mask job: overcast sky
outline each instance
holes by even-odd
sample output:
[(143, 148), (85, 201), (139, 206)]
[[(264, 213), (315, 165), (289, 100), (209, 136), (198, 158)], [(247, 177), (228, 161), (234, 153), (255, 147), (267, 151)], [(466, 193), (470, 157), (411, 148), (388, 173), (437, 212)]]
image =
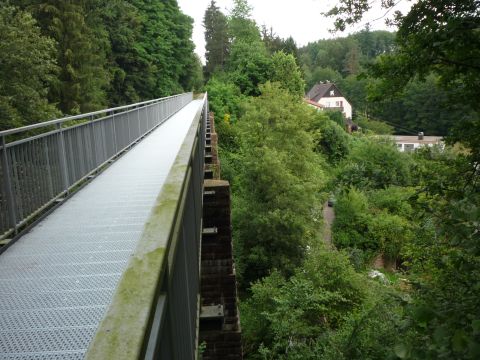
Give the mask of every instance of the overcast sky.
[[(273, 27), (274, 32), (282, 38), (292, 36), (299, 47), (320, 39), (345, 36), (344, 33), (331, 34), (328, 30), (332, 28), (333, 20), (321, 15), (336, 4), (336, 0), (249, 0), (250, 4), (253, 8), (253, 16), (258, 25), (265, 25), (269, 28)], [(202, 24), (204, 13), (211, 0), (178, 0), (179, 5), (183, 12), (192, 17), (195, 21), (193, 35), (193, 40), (196, 46), (196, 52), (203, 58), (205, 50), (204, 31)], [(386, 9), (376, 9), (369, 12), (361, 23), (349, 29), (346, 33), (356, 32), (362, 30), (368, 21), (371, 25), (373, 30), (382, 29), (393, 31), (395, 29), (385, 26), (384, 18), (377, 20), (385, 15)], [(233, 0), (216, 0), (217, 5), (226, 15), (232, 7)], [(406, 11), (412, 6), (410, 0), (401, 0), (397, 6), (390, 14), (395, 10)]]

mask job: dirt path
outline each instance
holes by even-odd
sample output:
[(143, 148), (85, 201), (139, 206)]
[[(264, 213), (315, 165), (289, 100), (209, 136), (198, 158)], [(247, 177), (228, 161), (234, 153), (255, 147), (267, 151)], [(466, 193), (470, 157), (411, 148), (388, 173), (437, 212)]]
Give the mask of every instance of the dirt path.
[(332, 233), (331, 229), (333, 222), (335, 218), (335, 215), (333, 207), (329, 207), (327, 202), (324, 203), (323, 210), (324, 228), (323, 237), (325, 242), (327, 246), (333, 246), (332, 243)]

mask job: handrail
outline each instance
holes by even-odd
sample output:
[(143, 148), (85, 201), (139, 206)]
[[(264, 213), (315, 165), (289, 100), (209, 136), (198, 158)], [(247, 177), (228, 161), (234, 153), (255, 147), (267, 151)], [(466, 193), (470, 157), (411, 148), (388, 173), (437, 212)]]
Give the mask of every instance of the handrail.
[(171, 96), (149, 100), (133, 104), (116, 107), (112, 108), (104, 109), (92, 112), (76, 115), (72, 115), (65, 117), (57, 119), (53, 119), (48, 121), (38, 123), (16, 128), (0, 131), (0, 137), (6, 136), (39, 128), (44, 127), (60, 124), (69, 121), (82, 119), (87, 118), (98, 115), (117, 111), (126, 109), (135, 108), (145, 105), (177, 97), (183, 95), (181, 94)]
[(197, 348), (199, 301), (199, 277), (204, 168), (205, 134), (208, 105), (206, 94), (161, 190), (133, 255), (120, 281), (109, 309), (98, 329), (86, 355), (86, 360), (109, 359), (195, 359)]
[[(0, 132), (0, 239), (17, 234), (20, 227), (24, 227), (58, 201), (62, 199), (80, 184), (156, 128), (193, 99), (192, 92), (168, 97), (54, 120)], [(33, 129), (55, 125), (57, 129), (20, 140), (7, 143), (7, 136)], [(66, 122), (83, 118), (89, 120), (69, 127), (61, 127)], [(95, 115), (103, 115), (95, 119)]]

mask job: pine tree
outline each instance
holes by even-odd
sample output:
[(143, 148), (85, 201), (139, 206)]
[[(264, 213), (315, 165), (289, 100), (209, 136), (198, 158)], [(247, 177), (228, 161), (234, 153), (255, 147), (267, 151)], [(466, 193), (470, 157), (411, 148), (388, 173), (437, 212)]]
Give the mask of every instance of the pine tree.
[(229, 19), (229, 35), (232, 43), (236, 41), (243, 41), (248, 42), (261, 40), (260, 33), (254, 20), (253, 21), (251, 13), (253, 8), (250, 6), (247, 0), (234, 0), (234, 6), (230, 12)]
[(360, 69), (360, 52), (359, 47), (355, 42), (351, 47), (349, 51), (347, 53), (344, 62), (344, 71), (349, 75), (356, 75), (359, 73)]
[(1, 6), (0, 12), (0, 130), (22, 126), (50, 119), (59, 114), (53, 105), (48, 103), (46, 96), (50, 85), (56, 74), (57, 68), (55, 64), (55, 43), (52, 39), (42, 36), (39, 28), (30, 13), (19, 10), (12, 6)]
[(206, 60), (206, 65), (205, 72), (208, 78), (217, 68), (223, 71), (228, 54), (229, 48), (228, 27), (227, 18), (218, 8), (214, 0), (213, 0), (207, 9), (204, 16), (203, 25), (205, 29), (206, 52), (205, 56)]
[(110, 0), (104, 2), (101, 16), (107, 32), (110, 43), (110, 50), (107, 56), (109, 74), (111, 79), (108, 94), (109, 104), (112, 106), (121, 105), (138, 102), (143, 99), (143, 90), (147, 82), (146, 79), (152, 71), (152, 65), (139, 49), (138, 44), (141, 35), (142, 27), (142, 19), (138, 10), (134, 5), (122, 0)]
[(23, 7), (30, 9), (41, 27), (43, 34), (57, 41), (57, 63), (60, 69), (57, 79), (51, 89), (49, 96), (50, 101), (56, 103), (59, 109), (66, 114), (71, 114), (98, 109), (106, 104), (105, 90), (108, 84), (108, 77), (106, 69), (105, 53), (109, 45), (102, 27), (98, 20), (96, 10), (98, 5), (97, 0), (87, 0), (76, 2), (56, 0), (40, 1), (34, 0), (30, 1), (11, 1)]

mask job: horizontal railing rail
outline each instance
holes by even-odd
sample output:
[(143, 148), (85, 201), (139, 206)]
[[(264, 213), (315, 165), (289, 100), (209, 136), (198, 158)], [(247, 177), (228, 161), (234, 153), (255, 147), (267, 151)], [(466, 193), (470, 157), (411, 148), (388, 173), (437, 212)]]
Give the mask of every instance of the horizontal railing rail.
[[(163, 98), (62, 118), (0, 132), (0, 239), (5, 238), (17, 233), (19, 228), (27, 224), (44, 210), (65, 196), (83, 181), (92, 175), (99, 169), (138, 141), (191, 101), (193, 97), (192, 92)], [(46, 132), (25, 138), (20, 138), (25, 134), (42, 127)], [(12, 136), (20, 139), (8, 142)]]
[(156, 359), (175, 360), (196, 359), (198, 343), (198, 322), (200, 298), (200, 252), (202, 221), (205, 138), (206, 121), (208, 112), (208, 102), (206, 94), (156, 201), (154, 208), (145, 226), (141, 237), (116, 290), (113, 300), (105, 317), (99, 327), (86, 355), (86, 360), (107, 359)]

